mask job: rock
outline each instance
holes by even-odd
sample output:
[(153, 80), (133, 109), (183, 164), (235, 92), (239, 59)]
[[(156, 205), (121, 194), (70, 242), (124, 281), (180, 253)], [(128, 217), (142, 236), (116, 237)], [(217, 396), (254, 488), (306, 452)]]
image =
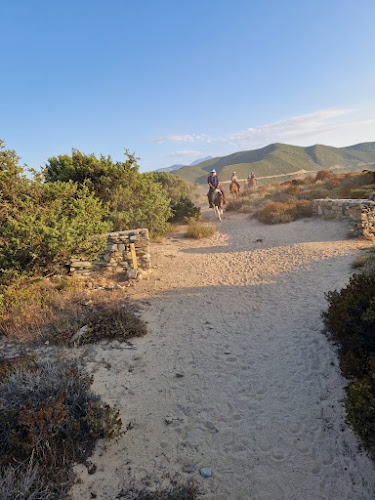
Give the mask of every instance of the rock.
[(178, 372), (175, 374), (176, 378), (180, 378), (184, 377), (184, 374), (180, 372)]
[(74, 343), (78, 341), (83, 334), (89, 329), (89, 326), (87, 325), (85, 325), (79, 329), (72, 337), (70, 340), (70, 343)]
[(73, 261), (70, 266), (72, 268), (91, 268), (93, 264), (91, 263), (93, 262), (85, 261)]
[(204, 467), (200, 469), (200, 473), (202, 477), (207, 478), (211, 477), (212, 476), (212, 472), (211, 468), (207, 467)]
[(130, 268), (128, 270), (127, 268), (126, 274), (128, 279), (136, 279), (138, 275), (138, 270)]

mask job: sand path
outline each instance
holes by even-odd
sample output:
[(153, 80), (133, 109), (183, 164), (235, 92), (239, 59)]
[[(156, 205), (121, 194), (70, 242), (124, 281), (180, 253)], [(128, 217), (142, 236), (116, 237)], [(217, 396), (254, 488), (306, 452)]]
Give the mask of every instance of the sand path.
[[(197, 481), (206, 500), (367, 500), (374, 497), (374, 466), (366, 455), (358, 450), (358, 440), (344, 423), (343, 399), (345, 382), (339, 374), (335, 353), (322, 333), (320, 311), (326, 307), (324, 292), (345, 285), (351, 272), (350, 264), (355, 254), (369, 243), (346, 239), (347, 226), (343, 223), (313, 219), (275, 226), (262, 225), (239, 214), (226, 214), (217, 234), (211, 239), (199, 242), (171, 236), (153, 247), (153, 261), (158, 266), (150, 279), (139, 283), (132, 293), (132, 300), (140, 306), (144, 317), (149, 323), (150, 335), (134, 341), (137, 351), (122, 350), (112, 344), (86, 348), (84, 354), (95, 377), (94, 388), (107, 401), (120, 407), (124, 424), (134, 426), (117, 442), (100, 442), (92, 460), (98, 467), (95, 475), (89, 475), (85, 467), (76, 467), (82, 482), (72, 489), (74, 500), (98, 499), (113, 500), (132, 476), (140, 485), (154, 484), (166, 477), (183, 481), (193, 478)], [(203, 480), (198, 471), (204, 466), (212, 468), (213, 476)]]

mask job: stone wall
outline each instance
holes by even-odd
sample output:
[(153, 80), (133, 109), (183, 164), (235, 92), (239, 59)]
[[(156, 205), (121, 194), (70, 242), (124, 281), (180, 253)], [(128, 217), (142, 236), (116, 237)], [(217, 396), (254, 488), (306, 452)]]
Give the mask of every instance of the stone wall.
[(149, 236), (148, 229), (139, 229), (108, 233), (105, 236), (107, 240), (107, 245), (104, 251), (98, 255), (97, 260), (93, 262), (77, 259), (72, 260), (70, 264), (70, 273), (75, 276), (88, 276), (106, 271), (114, 273), (125, 272), (128, 278), (134, 278), (138, 275), (133, 268), (132, 256), (130, 249), (131, 239), (134, 239), (138, 268), (141, 272), (151, 269), (151, 262)]
[(313, 215), (322, 216), (328, 219), (348, 219), (349, 223), (349, 233), (354, 237), (375, 237), (375, 201), (367, 199), (317, 199), (313, 201)]

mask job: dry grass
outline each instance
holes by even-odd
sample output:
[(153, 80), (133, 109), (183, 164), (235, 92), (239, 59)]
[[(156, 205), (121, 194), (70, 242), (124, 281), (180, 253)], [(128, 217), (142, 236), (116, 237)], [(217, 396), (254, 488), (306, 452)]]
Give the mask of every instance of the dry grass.
[(334, 198), (367, 198), (375, 191), (374, 172), (339, 174), (332, 171), (322, 170), (314, 176), (293, 179), (276, 184), (264, 186), (255, 191), (243, 192), (239, 198), (228, 203), (226, 209), (256, 215), (261, 222), (270, 223), (278, 223), (289, 222), (304, 217), (312, 216), (312, 209), (310, 201), (314, 199)]
[(193, 222), (189, 223), (185, 236), (190, 238), (199, 239), (206, 238), (210, 237), (214, 235), (216, 231), (215, 225), (211, 223), (199, 222)]
[(90, 324), (91, 340), (102, 338), (94, 326), (96, 321), (100, 323), (106, 333), (106, 338), (115, 336), (114, 331), (121, 338), (139, 335), (142, 328), (140, 324), (136, 327), (137, 320), (134, 312), (124, 308), (127, 286), (132, 286), (128, 283), (116, 282), (114, 276), (99, 276), (84, 280), (66, 276), (58, 276), (49, 278), (24, 278), (0, 286), (0, 333), (11, 339), (21, 341), (30, 341), (38, 339), (42, 341), (61, 342), (67, 342), (83, 325)]
[(83, 372), (77, 364), (67, 363), (53, 359), (49, 360), (25, 357), (0, 362), (0, 498), (10, 500), (38, 499), (43, 500), (67, 498), (67, 491), (72, 480), (71, 465), (75, 462), (84, 462), (94, 447), (96, 440), (100, 438), (117, 436), (121, 434), (121, 422), (118, 411), (102, 403), (97, 395), (93, 394), (90, 389), (93, 379)]

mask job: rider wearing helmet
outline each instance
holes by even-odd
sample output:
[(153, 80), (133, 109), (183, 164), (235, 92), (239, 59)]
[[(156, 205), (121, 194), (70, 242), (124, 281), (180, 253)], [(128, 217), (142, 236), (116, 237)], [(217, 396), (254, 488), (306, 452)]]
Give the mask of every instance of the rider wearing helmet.
[(208, 197), (209, 204), (209, 208), (213, 208), (214, 207), (212, 199), (213, 194), (216, 189), (220, 189), (223, 194), (223, 200), (225, 204), (225, 198), (223, 190), (220, 184), (220, 181), (218, 177), (214, 168), (213, 167), (210, 171), (210, 175), (208, 176), (207, 180), (209, 187), (209, 191), (207, 195)]
[(237, 176), (236, 171), (233, 171), (232, 173), (231, 182), (234, 182), (237, 186), (239, 190), (240, 188), (240, 187)]

